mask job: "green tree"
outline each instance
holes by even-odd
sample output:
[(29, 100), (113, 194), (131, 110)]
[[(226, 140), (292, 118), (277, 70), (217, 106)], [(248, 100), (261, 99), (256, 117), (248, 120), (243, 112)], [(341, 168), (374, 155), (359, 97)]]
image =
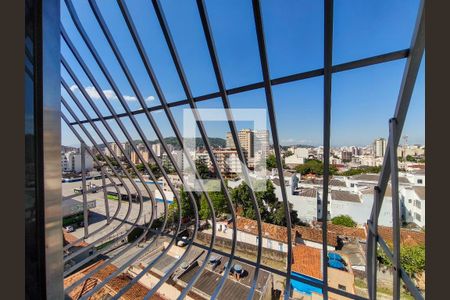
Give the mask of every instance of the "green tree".
[(406, 157), (406, 161), (411, 162), (416, 162), (416, 159), (412, 156), (411, 155), (407, 155)]
[(269, 154), (266, 160), (266, 165), (267, 169), (272, 170), (272, 169), (277, 167), (276, 163), (276, 159), (274, 154)]
[[(194, 208), (192, 204), (188, 194), (184, 189), (183, 187), (182, 187), (179, 194), (180, 194), (180, 198), (182, 213), (182, 218), (186, 218), (190, 219), (194, 217)], [(178, 204), (175, 200), (169, 205), (168, 212), (168, 222), (175, 222), (177, 221), (178, 213)], [(198, 202), (198, 200), (195, 193), (193, 193), (194, 199), (194, 201)]]
[[(255, 188), (262, 184), (266, 184), (265, 190), (256, 191), (255, 194), (262, 221), (268, 223), (284, 226), (286, 226), (286, 217), (283, 203), (279, 201), (275, 194), (275, 188), (270, 180), (260, 181), (253, 182), (254, 188)], [(251, 200), (250, 187), (244, 182), (232, 190), (231, 193), (234, 205), (240, 209), (242, 216), (247, 218), (256, 219), (256, 214), (253, 203)], [(290, 207), (291, 219), (291, 224), (299, 224), (300, 221), (298, 217), (297, 211), (293, 210), (293, 205), (289, 203)]]
[[(221, 191), (217, 191), (213, 192), (208, 192), (208, 194), (211, 200), (215, 213), (216, 217), (229, 212), (226, 198), (223, 192)], [(201, 196), (200, 201), (200, 206), (199, 215), (201, 219), (206, 219), (211, 218), (211, 211), (209, 207), (205, 193), (204, 192)]]
[(348, 227), (356, 227), (357, 224), (350, 216), (346, 215), (340, 215), (335, 217), (331, 219), (332, 224), (336, 225), (340, 225)]
[(201, 158), (198, 158), (195, 162), (195, 164), (197, 171), (202, 179), (206, 179), (211, 178), (211, 173), (209, 169), (205, 160)]
[[(270, 213), (270, 223), (281, 226), (287, 226), (285, 211), (284, 206), (282, 202), (278, 202), (276, 206), (278, 206), (277, 207), (271, 215)], [(291, 225), (295, 225), (300, 223), (300, 219), (298, 218), (298, 214), (296, 210), (293, 210), (293, 204), (289, 202), (289, 207), (291, 219)]]
[[(273, 154), (269, 154), (266, 159), (266, 168), (269, 170), (273, 170), (271, 169), (277, 168), (277, 164), (275, 155)], [(283, 168), (286, 168), (284, 157), (282, 159), (282, 164)]]
[[(402, 267), (409, 276), (414, 276), (420, 273), (425, 270), (425, 246), (400, 246), (400, 263)], [(392, 266), (392, 264), (383, 250), (380, 247), (377, 252), (377, 257), (380, 263), (387, 266)], [(391, 249), (392, 249), (392, 245), (389, 245)]]
[(293, 155), (293, 152), (289, 150), (287, 150), (284, 155), (284, 157), (288, 157)]
[(140, 163), (142, 164), (137, 164), (135, 165), (138, 171), (143, 172), (145, 171), (145, 167), (144, 164)]
[[(308, 159), (310, 160), (306, 160), (304, 164), (299, 165), (295, 168), (296, 172), (303, 174), (301, 175), (312, 174), (319, 175), (323, 175), (324, 169), (323, 163), (319, 160), (315, 159)], [(330, 175), (333, 175), (337, 173), (337, 169), (334, 165), (330, 165), (329, 167), (329, 171)]]
[(352, 168), (346, 171), (340, 173), (337, 175), (347, 176), (351, 176), (360, 174), (373, 173), (379, 173), (381, 169), (381, 166), (363, 166), (365, 167), (353, 168)]

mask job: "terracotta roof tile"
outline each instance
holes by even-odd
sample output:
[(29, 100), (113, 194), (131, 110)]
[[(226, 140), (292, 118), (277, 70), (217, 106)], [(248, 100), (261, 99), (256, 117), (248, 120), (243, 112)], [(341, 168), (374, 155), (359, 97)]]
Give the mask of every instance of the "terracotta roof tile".
[[(341, 225), (337, 225), (333, 224), (329, 221), (327, 225), (327, 230), (330, 232), (334, 232), (339, 236), (349, 237), (354, 238), (358, 238), (361, 240), (365, 240), (367, 237), (365, 228), (361, 227), (348, 227)], [(315, 222), (316, 226), (320, 227), (321, 226), (321, 222)]]
[[(314, 242), (318, 243), (322, 243), (322, 229), (305, 226), (301, 226), (297, 225), (294, 228), (297, 234), (299, 234), (303, 240), (313, 241)], [(335, 247), (338, 246), (338, 237), (336, 233), (334, 232), (328, 231), (327, 234), (327, 244)]]
[[(425, 233), (420, 231), (416, 231), (402, 228), (400, 231), (400, 241), (401, 245), (410, 246), (418, 246), (416, 245), (425, 246)], [(385, 242), (391, 245), (393, 244), (393, 234), (392, 227), (380, 226), (379, 224), (378, 229), (379, 234), (385, 241)]]
[[(270, 239), (287, 243), (287, 228), (283, 226), (280, 226), (268, 223), (262, 222), (262, 236)], [(236, 226), (238, 230), (252, 234), (256, 236), (258, 235), (257, 221), (251, 219), (238, 216), (236, 219)], [(233, 222), (230, 222), (230, 227), (233, 228)]]
[[(287, 227), (262, 222), (262, 233), (263, 237), (282, 242), (287, 243)], [(322, 243), (322, 230), (317, 228), (296, 225), (291, 231), (293, 235), (293, 241), (295, 238), (295, 234), (299, 234), (302, 239), (319, 243)], [(257, 222), (258, 221), (238, 216), (236, 220), (237, 229), (241, 231), (249, 233), (256, 236), (258, 235)], [(336, 232), (328, 232), (328, 244), (335, 247), (338, 245), (338, 238)], [(233, 228), (233, 223), (230, 221), (230, 227)]]
[(306, 275), (312, 277), (319, 279), (322, 279), (321, 264), (321, 250), (303, 245), (297, 245), (293, 247), (293, 258), (292, 271)]
[[(112, 279), (103, 288), (94, 294), (98, 296), (100, 294), (107, 294), (114, 295), (124, 287), (128, 285), (132, 279), (126, 274), (123, 273)], [(149, 289), (148, 289), (139, 283), (135, 283), (120, 299), (127, 300), (141, 299), (148, 293)], [(70, 283), (75, 281), (91, 271), (91, 270), (104, 263), (103, 261), (100, 261), (70, 276), (64, 280), (64, 285), (66, 286), (70, 285)], [(96, 282), (101, 282), (107, 278), (107, 277), (118, 269), (113, 265), (109, 265), (104, 268), (96, 273), (87, 280), (92, 279), (98, 280)], [(76, 299), (79, 294), (84, 283), (81, 284), (68, 295), (73, 299)], [(165, 299), (158, 295), (154, 295), (152, 299), (159, 299), (163, 300)], [(92, 288), (96, 285), (94, 284), (91, 288)]]

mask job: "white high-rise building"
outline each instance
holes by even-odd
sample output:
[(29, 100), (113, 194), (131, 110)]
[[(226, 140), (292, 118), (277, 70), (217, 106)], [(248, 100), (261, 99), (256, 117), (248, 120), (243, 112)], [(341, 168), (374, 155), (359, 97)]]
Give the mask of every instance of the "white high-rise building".
[[(81, 172), (81, 154), (76, 152), (77, 151), (74, 151), (66, 153), (61, 153), (61, 163), (62, 171), (65, 172)], [(90, 172), (93, 168), (93, 158), (87, 153), (85, 153), (85, 170)]]
[(161, 157), (161, 144), (159, 143), (155, 144), (153, 144), (152, 147), (153, 152), (154, 152), (157, 157)]
[(260, 148), (261, 149), (267, 153), (268, 153), (269, 149), (269, 131), (267, 130), (258, 130), (254, 131), (254, 138), (255, 148), (257, 152)]
[(374, 156), (377, 157), (384, 157), (384, 156), (386, 149), (387, 143), (386, 145), (386, 140), (383, 138), (379, 138), (374, 141)]

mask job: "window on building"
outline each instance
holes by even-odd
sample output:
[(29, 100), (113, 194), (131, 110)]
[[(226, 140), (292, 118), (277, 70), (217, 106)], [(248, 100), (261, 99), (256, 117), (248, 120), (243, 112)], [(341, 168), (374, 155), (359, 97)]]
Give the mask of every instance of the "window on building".
[(421, 215), (417, 213), (415, 213), (415, 217), (417, 221), (418, 220), (420, 223), (421, 219)]
[(354, 183), (351, 183), (350, 186), (353, 187), (354, 187)]
[(338, 283), (338, 288), (344, 291), (346, 291), (346, 286), (339, 284)]
[(415, 200), (415, 201), (414, 205), (418, 208), (420, 209), (421, 208), (421, 204), (420, 200)]
[(272, 247), (272, 241), (271, 240), (267, 240), (267, 246), (270, 250)]
[(423, 180), (422, 179), (418, 179), (417, 182), (418, 184), (422, 184), (423, 182)]
[(282, 251), (283, 251), (283, 243), (279, 243), (279, 250)]
[(412, 200), (410, 199), (408, 199), (408, 203), (412, 203)]

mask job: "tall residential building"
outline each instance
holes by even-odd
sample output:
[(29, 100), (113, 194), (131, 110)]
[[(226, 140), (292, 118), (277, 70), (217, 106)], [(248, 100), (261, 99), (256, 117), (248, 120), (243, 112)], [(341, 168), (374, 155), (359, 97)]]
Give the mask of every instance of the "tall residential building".
[(352, 155), (354, 154), (350, 151), (342, 151), (341, 153), (341, 157), (342, 161), (346, 162), (350, 162), (352, 159)]
[[(215, 156), (217, 161), (218, 167), (221, 170), (219, 171), (226, 174), (229, 173), (241, 173), (242, 170), (240, 161), (236, 150), (234, 149), (215, 149), (213, 150), (214, 156)], [(246, 153), (243, 154), (246, 156)]]
[[(110, 143), (110, 147), (112, 151), (116, 156), (121, 157), (123, 156), (123, 154), (121, 150), (120, 149), (119, 145), (113, 142), (114, 143)], [(122, 143), (121, 146), (123, 146)], [(112, 154), (111, 155), (112, 157)]]
[[(254, 133), (255, 132), (250, 129), (243, 129), (238, 132), (238, 137), (240, 145), (242, 148), (247, 154), (248, 158), (253, 158), (254, 156)], [(227, 148), (235, 148), (235, 146), (231, 132), (227, 132), (226, 140), (226, 144)]]
[(260, 149), (268, 153), (269, 149), (269, 131), (267, 130), (255, 130), (254, 133), (254, 139), (255, 149), (258, 151)]
[(127, 141), (124, 145), (124, 148), (126, 156), (130, 158), (131, 156), (132, 151), (132, 147), (130, 143), (128, 142)]
[[(72, 152), (65, 153), (61, 153), (61, 163), (62, 171), (65, 172), (81, 172), (81, 154), (75, 151), (70, 151)], [(86, 151), (85, 156), (85, 170), (90, 172), (93, 168), (93, 158)]]
[(153, 144), (152, 147), (153, 152), (154, 152), (157, 157), (161, 157), (161, 144), (159, 143), (155, 144)]
[(379, 138), (374, 141), (374, 156), (377, 157), (384, 157), (384, 156), (386, 149), (387, 143), (386, 145), (386, 140), (383, 138)]

